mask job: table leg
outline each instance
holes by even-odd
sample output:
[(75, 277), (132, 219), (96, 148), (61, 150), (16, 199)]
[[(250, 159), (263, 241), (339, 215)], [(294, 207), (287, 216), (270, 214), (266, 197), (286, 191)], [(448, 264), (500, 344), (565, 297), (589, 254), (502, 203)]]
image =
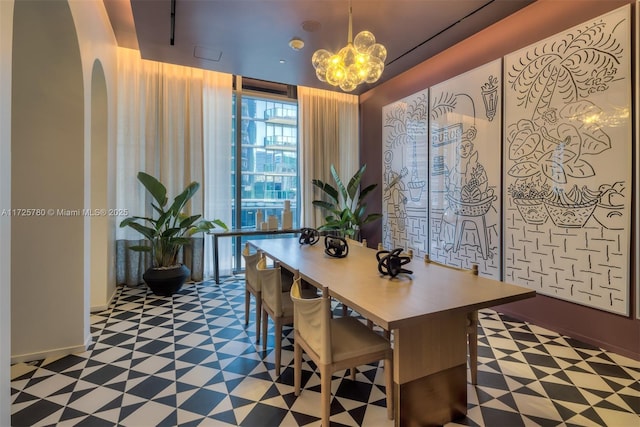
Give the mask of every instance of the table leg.
[(394, 389), (396, 402), (395, 409), (395, 425), (400, 426), (415, 426), (440, 425), (465, 416), (467, 409), (466, 340), (466, 313), (446, 313), (429, 319), (422, 323), (394, 330)]
[(219, 263), (218, 242), (218, 236), (214, 234), (213, 237), (213, 241), (214, 263), (214, 279), (216, 284), (219, 284)]

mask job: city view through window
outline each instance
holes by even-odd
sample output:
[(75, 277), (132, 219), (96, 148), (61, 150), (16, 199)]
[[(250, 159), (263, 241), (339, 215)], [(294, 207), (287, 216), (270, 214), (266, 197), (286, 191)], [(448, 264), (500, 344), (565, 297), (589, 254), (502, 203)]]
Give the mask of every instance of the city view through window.
[[(277, 99), (255, 95), (241, 94), (241, 123), (239, 129), (236, 122), (236, 99), (234, 95), (232, 149), (233, 157), (232, 162), (231, 183), (233, 191), (233, 219), (232, 228), (237, 229), (260, 229), (261, 221), (267, 223), (270, 216), (275, 216), (279, 222), (277, 228), (282, 228), (282, 219), (286, 200), (292, 215), (292, 228), (298, 228), (298, 159), (297, 102), (293, 100)], [(241, 247), (246, 239), (235, 239), (233, 252), (236, 256), (236, 271), (239, 267)], [(248, 239), (260, 238), (260, 236), (252, 236)], [(238, 138), (237, 129), (241, 130)], [(236, 156), (240, 157), (239, 163)]]

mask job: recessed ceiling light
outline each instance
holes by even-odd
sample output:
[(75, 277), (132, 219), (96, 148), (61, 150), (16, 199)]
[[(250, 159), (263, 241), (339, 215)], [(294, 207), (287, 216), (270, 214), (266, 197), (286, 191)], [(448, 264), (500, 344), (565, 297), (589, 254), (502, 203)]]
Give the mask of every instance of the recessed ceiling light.
[(299, 38), (295, 37), (289, 41), (289, 45), (292, 49), (297, 51), (302, 49), (304, 46), (304, 41)]
[(283, 64), (287, 62), (285, 61), (287, 60), (281, 59), (280, 58), (279, 63)]

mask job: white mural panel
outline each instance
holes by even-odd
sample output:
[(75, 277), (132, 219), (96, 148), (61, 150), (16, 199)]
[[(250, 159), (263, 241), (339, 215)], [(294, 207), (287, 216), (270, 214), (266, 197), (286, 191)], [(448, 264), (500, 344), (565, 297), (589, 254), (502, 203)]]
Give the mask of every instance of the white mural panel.
[(629, 314), (629, 278), (632, 166), (631, 154), (630, 7), (626, 6), (508, 55), (504, 60), (505, 132), (504, 159), (504, 255), (505, 281), (529, 287), (540, 293), (620, 314)]
[(426, 252), (427, 238), (427, 128), (428, 90), (425, 90), (383, 107), (382, 153), (383, 163), (383, 232), (382, 243), (386, 249), (401, 248), (413, 250), (415, 256), (422, 257)]
[(500, 198), (501, 154), (501, 61), (497, 60), (446, 81), (430, 88), (429, 202), (430, 256), (435, 261), (463, 268), (471, 268), (472, 263), (478, 265), (480, 274), (498, 279), (501, 275)]

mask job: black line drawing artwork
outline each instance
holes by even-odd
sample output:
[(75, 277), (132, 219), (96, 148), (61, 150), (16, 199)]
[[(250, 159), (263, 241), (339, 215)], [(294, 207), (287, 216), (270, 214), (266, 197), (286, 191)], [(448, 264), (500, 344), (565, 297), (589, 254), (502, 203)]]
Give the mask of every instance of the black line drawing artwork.
[(498, 80), (500, 61), (482, 67), (431, 88), (430, 109), (430, 230), (430, 255), (433, 259), (452, 265), (464, 267), (480, 262), (480, 274), (500, 278), (499, 200), (496, 191), (500, 182), (500, 156), (495, 157), (495, 152), (500, 152), (500, 120), (490, 124), (496, 116), (500, 100)]
[(482, 97), (485, 109), (487, 120), (492, 121), (496, 114), (499, 98), (498, 92), (499, 88), (498, 82), (498, 78), (492, 75), (488, 77), (488, 81), (482, 85), (481, 90)]
[(426, 204), (426, 188), (427, 106), (427, 89), (383, 108), (383, 214), (385, 218), (383, 225), (383, 246), (390, 248), (400, 247), (413, 249), (417, 255), (425, 254), (427, 229), (426, 224), (427, 211)]
[[(508, 157), (513, 163), (506, 173), (515, 179), (508, 190), (525, 221), (534, 224), (544, 224), (549, 216), (557, 227), (580, 228), (584, 226), (599, 204), (604, 211), (599, 220), (605, 228), (620, 229), (623, 225), (620, 198), (624, 198), (624, 182), (604, 183), (602, 189), (577, 184), (578, 180), (596, 175), (592, 162), (584, 156), (595, 156), (611, 148), (611, 138), (603, 128), (599, 117), (606, 111), (588, 99), (592, 94), (607, 91), (611, 82), (620, 78), (617, 74), (623, 52), (622, 44), (608, 31), (604, 22), (600, 20), (568, 34), (562, 39), (549, 41), (528, 51), (508, 70), (507, 83), (517, 98), (516, 104), (529, 116), (508, 125)], [(612, 195), (615, 204), (611, 204)]]
[(628, 183), (631, 179), (629, 127), (630, 99), (628, 38), (629, 12), (621, 9), (571, 29), (505, 57), (505, 209), (505, 280), (535, 288), (540, 292), (616, 312), (628, 312), (626, 278), (628, 274), (628, 228), (630, 217)]

